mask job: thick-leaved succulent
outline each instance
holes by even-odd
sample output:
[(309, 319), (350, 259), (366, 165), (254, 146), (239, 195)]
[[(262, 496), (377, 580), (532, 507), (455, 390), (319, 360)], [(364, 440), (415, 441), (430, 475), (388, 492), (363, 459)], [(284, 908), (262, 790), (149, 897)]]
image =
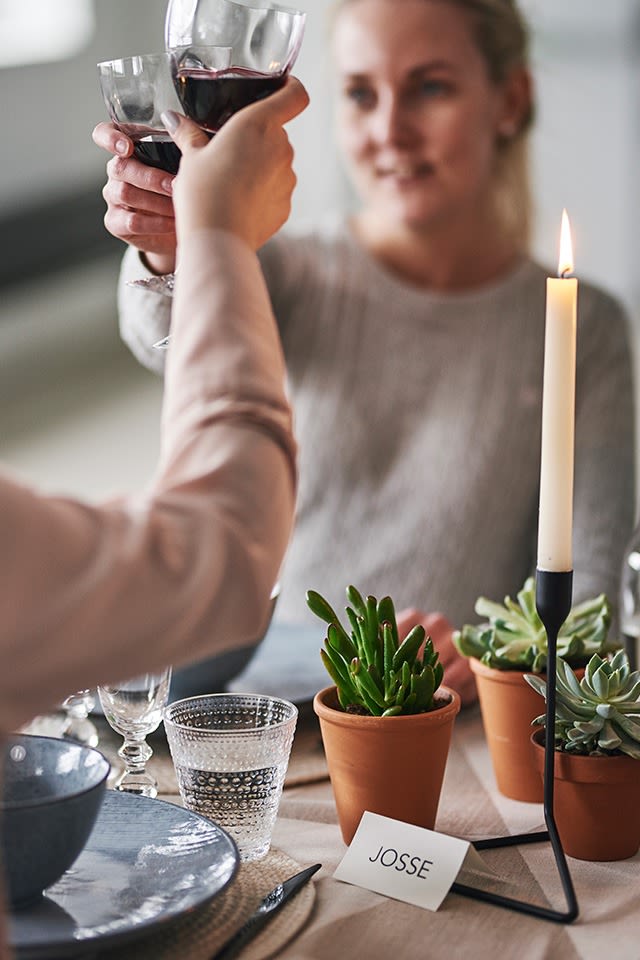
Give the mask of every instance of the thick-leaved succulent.
[[(476, 658), (488, 666), (499, 669), (529, 670), (538, 673), (546, 670), (547, 654), (547, 635), (536, 609), (535, 598), (535, 578), (529, 577), (517, 595), (517, 604), (507, 595), (503, 605), (482, 597), (477, 600), (474, 611), (486, 621), (478, 625), (467, 625), (453, 634), (453, 642), (462, 655)], [(559, 631), (557, 642), (557, 655), (576, 665), (582, 665), (595, 653), (602, 653), (615, 647), (606, 645), (611, 618), (611, 606), (606, 596), (602, 594), (574, 606)]]
[(336, 613), (324, 597), (312, 589), (306, 593), (306, 601), (311, 611), (329, 625), (323, 647), (320, 652), (324, 666), (337, 687), (339, 703), (343, 710), (378, 716), (391, 716), (421, 713), (433, 708), (433, 695), (442, 682), (443, 668), (430, 638), (426, 637), (424, 628), (417, 624), (400, 643), (393, 600), (387, 596), (378, 601), (373, 595), (364, 598), (353, 585), (345, 590), (349, 604), (346, 609), (350, 630), (345, 629)]
[[(584, 677), (578, 679), (570, 666), (560, 658), (557, 663), (555, 740), (555, 748), (572, 754), (591, 755), (613, 755), (623, 753), (640, 760), (640, 671), (631, 671), (627, 654), (621, 649), (609, 660), (594, 653), (586, 667)], [(526, 674), (525, 679), (546, 701), (547, 684), (538, 676)], [(545, 714), (533, 720), (534, 725), (545, 725)]]

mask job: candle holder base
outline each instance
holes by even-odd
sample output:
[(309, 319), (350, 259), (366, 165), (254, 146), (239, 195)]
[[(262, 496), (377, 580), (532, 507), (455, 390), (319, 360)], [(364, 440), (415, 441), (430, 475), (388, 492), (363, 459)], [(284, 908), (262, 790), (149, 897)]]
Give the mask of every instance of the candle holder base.
[(547, 634), (547, 695), (545, 719), (546, 726), (543, 807), (547, 830), (536, 832), (492, 838), (474, 842), (473, 846), (478, 850), (549, 841), (551, 846), (566, 902), (566, 910), (558, 910), (456, 882), (452, 886), (451, 890), (464, 896), (543, 919), (559, 923), (570, 923), (577, 918), (579, 910), (573, 885), (553, 814), (554, 776), (554, 742), (556, 691), (556, 656), (558, 632), (570, 612), (572, 593), (572, 572), (555, 572), (536, 570), (536, 607)]

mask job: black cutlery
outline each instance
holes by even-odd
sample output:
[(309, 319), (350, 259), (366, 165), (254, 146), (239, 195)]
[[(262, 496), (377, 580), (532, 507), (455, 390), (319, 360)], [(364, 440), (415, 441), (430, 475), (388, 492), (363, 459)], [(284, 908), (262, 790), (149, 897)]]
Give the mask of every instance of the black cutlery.
[(319, 863), (305, 869), (274, 887), (264, 898), (255, 911), (234, 935), (212, 956), (211, 960), (230, 960), (267, 925), (273, 917), (310, 879), (323, 866)]

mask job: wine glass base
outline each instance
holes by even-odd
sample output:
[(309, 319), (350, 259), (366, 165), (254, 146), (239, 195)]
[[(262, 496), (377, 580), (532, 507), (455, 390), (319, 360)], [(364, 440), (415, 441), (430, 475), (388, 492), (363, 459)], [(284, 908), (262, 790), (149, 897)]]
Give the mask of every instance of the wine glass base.
[(143, 278), (132, 279), (127, 281), (128, 286), (141, 288), (166, 297), (172, 298), (174, 293), (175, 277), (175, 272), (166, 274)]
[(118, 791), (149, 798), (156, 798), (158, 794), (158, 785), (154, 778), (145, 772), (139, 773), (135, 773), (124, 771), (114, 783), (114, 789)]

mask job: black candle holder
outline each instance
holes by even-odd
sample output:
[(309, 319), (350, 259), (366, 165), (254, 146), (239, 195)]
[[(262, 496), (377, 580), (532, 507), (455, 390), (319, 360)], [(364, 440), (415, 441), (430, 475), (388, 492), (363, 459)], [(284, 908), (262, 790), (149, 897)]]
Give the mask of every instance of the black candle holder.
[(556, 657), (558, 632), (570, 612), (572, 599), (572, 572), (555, 572), (536, 570), (536, 607), (547, 634), (547, 683), (543, 803), (546, 831), (542, 831), (475, 841), (472, 845), (479, 850), (545, 841), (550, 841), (567, 906), (565, 910), (557, 910), (456, 882), (450, 889), (462, 895), (536, 917), (560, 923), (571, 923), (578, 915), (579, 909), (572, 881), (556, 825), (553, 811), (554, 801), (555, 720), (556, 696)]

